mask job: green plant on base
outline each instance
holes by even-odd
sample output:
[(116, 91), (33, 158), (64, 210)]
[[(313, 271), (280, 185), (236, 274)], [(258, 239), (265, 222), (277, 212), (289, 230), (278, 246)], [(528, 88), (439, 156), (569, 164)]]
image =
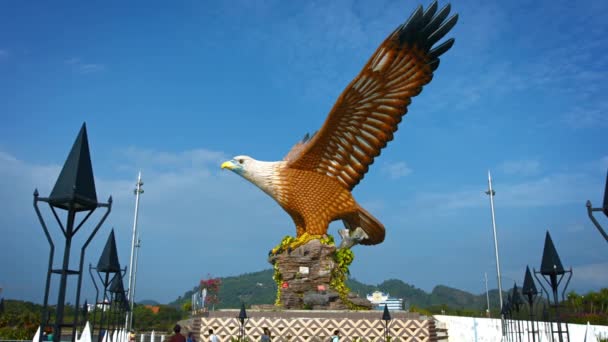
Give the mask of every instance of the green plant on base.
[[(349, 274), (349, 267), (354, 259), (354, 253), (349, 248), (342, 248), (335, 251), (333, 256), (334, 262), (338, 265), (332, 271), (330, 284), (330, 288), (334, 289), (339, 295), (342, 301), (348, 305), (349, 309), (354, 310), (361, 310), (366, 308), (352, 303), (348, 298), (350, 290), (346, 285), (345, 282)], [(332, 235), (312, 235), (305, 233), (299, 237), (285, 236), (279, 245), (275, 246), (270, 253), (274, 255), (281, 253), (286, 250), (292, 250), (307, 243), (312, 240), (318, 239), (323, 244), (329, 246), (335, 246), (334, 239)], [(281, 305), (281, 291), (283, 279), (276, 262), (273, 266), (274, 270), (273, 278), (277, 286), (277, 295), (275, 301), (275, 305)]]
[(275, 301), (275, 305), (277, 306), (281, 305), (281, 299), (280, 301), (281, 295), (281, 288), (283, 280), (277, 263), (276, 262), (273, 266), (274, 271), (273, 278), (277, 286), (277, 291)]
[(349, 274), (349, 267), (354, 259), (354, 254), (352, 250), (347, 248), (336, 249), (333, 257), (337, 265), (332, 271), (332, 277), (330, 283), (330, 287), (336, 291), (337, 291), (342, 301), (352, 310), (364, 310), (368, 308), (352, 303), (348, 298), (350, 290), (346, 285), (346, 280)]

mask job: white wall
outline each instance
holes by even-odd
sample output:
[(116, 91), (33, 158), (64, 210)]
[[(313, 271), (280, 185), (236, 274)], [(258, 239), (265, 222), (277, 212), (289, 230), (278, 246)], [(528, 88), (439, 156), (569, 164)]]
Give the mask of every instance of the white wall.
[[(496, 342), (501, 340), (500, 319), (476, 318), (439, 315), (435, 315), (434, 318), (440, 322), (437, 327), (444, 327), (448, 329), (449, 342)], [(585, 335), (587, 331), (587, 325), (573, 324), (569, 324), (570, 341), (585, 341)], [(595, 326), (591, 325), (590, 330), (595, 336), (600, 337), (608, 338), (608, 326)], [(522, 342), (528, 342), (527, 336), (527, 329), (522, 326), (522, 330), (526, 331), (522, 338)], [(541, 335), (544, 335), (544, 324), (540, 324)], [(548, 341), (541, 336), (540, 342)]]

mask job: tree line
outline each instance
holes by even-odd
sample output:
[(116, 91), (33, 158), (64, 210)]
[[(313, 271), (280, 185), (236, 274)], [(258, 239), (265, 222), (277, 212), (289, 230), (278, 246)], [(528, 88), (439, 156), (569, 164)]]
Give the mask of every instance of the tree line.
[[(28, 340), (32, 338), (36, 332), (41, 321), (42, 305), (24, 301), (14, 300), (4, 300), (4, 309), (0, 311), (0, 339), (11, 340)], [(133, 325), (137, 331), (150, 331), (163, 332), (170, 334), (175, 323), (180, 320), (187, 318), (190, 312), (178, 307), (167, 305), (155, 305), (155, 306), (135, 304), (133, 312)], [(99, 326), (101, 318), (101, 309), (96, 309), (87, 313), (87, 318), (91, 325)], [(72, 321), (74, 316), (74, 306), (68, 304), (65, 308), (64, 318), (66, 322)], [(55, 310), (54, 306), (49, 306), (49, 314), (53, 318)], [(124, 317), (121, 317), (119, 324), (124, 324)], [(78, 331), (83, 331), (81, 327)], [(85, 322), (82, 322), (83, 327)]]

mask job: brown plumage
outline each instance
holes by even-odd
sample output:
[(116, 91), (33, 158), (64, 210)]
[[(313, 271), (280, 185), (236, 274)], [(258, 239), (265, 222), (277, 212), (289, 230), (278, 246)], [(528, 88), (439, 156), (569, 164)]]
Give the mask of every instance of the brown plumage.
[(361, 244), (378, 244), (384, 240), (385, 230), (382, 224), (356, 203), (350, 191), (362, 180), (369, 167), (387, 144), (391, 140), (412, 98), (420, 93), (423, 86), (430, 82), (439, 64), (439, 57), (453, 45), (454, 39), (449, 39), (437, 47), (432, 48), (457, 22), (457, 14), (446, 20), (450, 10), (449, 4), (437, 12), (437, 3), (433, 2), (425, 12), (419, 6), (407, 22), (396, 29), (379, 47), (356, 78), (349, 84), (337, 100), (321, 129), (311, 137), (307, 137), (295, 145), (281, 162), (261, 162), (246, 156), (238, 156), (222, 165), (249, 180), (271, 196), (289, 213), (295, 223), (298, 237), (305, 232), (317, 235), (325, 234), (331, 221), (341, 219), (350, 230), (360, 226), (369, 236)]

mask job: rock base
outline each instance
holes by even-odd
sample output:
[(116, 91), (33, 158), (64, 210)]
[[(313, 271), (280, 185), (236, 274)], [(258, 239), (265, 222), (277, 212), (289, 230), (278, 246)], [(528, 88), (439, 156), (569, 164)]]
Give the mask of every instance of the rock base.
[(371, 309), (372, 305), (367, 299), (360, 298), (355, 294), (351, 293), (341, 299), (339, 292), (331, 287), (332, 281), (332, 276), (338, 274), (337, 265), (334, 257), (336, 250), (336, 246), (325, 244), (316, 238), (306, 243), (293, 249), (289, 248), (269, 256), (269, 262), (274, 265), (280, 276), (281, 281), (278, 285), (280, 293), (280, 305), (285, 309), (339, 310), (351, 309), (356, 306), (360, 309)]

